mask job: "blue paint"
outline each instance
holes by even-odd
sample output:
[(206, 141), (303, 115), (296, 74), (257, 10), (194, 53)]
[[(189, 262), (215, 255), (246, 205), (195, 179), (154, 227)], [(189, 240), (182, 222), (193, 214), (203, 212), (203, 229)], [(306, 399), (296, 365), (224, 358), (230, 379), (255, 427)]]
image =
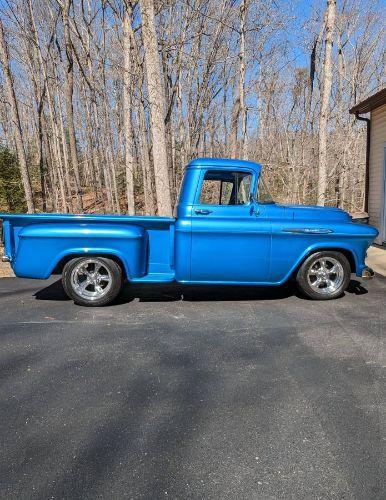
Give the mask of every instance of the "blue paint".
[[(307, 206), (292, 206), (257, 202), (261, 169), (261, 165), (247, 161), (224, 159), (196, 159), (187, 166), (177, 209), (177, 218), (109, 215), (29, 214), (0, 214), (3, 224), (3, 237), (5, 241), (5, 254), (10, 260), (16, 276), (32, 278), (48, 278), (62, 260), (73, 255), (110, 255), (120, 260), (130, 281), (154, 283), (176, 281), (183, 283), (219, 284), (280, 285), (286, 281), (309, 254), (322, 249), (339, 249), (351, 253), (355, 266), (355, 272), (359, 277), (363, 269), (366, 251), (378, 233), (374, 227), (354, 223), (346, 212), (336, 208)], [(207, 178), (231, 178), (234, 172), (241, 176), (250, 175), (251, 195), (241, 204), (205, 204), (200, 201), (201, 187)], [(236, 196), (238, 191), (231, 191), (230, 197)]]

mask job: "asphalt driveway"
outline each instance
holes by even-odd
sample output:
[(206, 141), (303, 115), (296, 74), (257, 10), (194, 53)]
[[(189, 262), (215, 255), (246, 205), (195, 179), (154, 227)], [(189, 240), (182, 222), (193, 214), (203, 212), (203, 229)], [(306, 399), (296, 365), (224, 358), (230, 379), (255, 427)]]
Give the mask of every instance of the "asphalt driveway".
[(291, 289), (149, 287), (127, 288), (119, 304), (101, 309), (80, 308), (66, 299), (55, 280), (44, 282), (6, 278), (0, 280), (0, 497), (8, 499), (82, 498), (267, 499), (386, 499), (386, 354), (385, 343), (386, 317), (386, 279), (378, 278), (369, 283), (354, 282), (344, 298), (330, 302), (311, 302), (297, 297)]

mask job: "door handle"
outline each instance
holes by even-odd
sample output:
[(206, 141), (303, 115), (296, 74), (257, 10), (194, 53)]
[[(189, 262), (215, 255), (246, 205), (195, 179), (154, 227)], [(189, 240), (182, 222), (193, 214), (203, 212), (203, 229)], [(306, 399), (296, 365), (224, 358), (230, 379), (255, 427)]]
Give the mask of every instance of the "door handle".
[(198, 215), (207, 215), (211, 213), (213, 212), (211, 210), (203, 209), (195, 209), (195, 213)]

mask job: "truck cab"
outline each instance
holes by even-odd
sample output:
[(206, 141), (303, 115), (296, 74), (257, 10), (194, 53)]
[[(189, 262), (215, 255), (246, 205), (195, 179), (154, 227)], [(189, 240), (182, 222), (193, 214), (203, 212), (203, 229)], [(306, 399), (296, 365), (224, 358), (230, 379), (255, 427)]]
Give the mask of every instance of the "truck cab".
[(348, 285), (351, 273), (364, 277), (371, 277), (373, 273), (364, 263), (367, 248), (378, 234), (376, 228), (354, 223), (348, 213), (336, 208), (326, 207), (280, 205), (272, 200), (264, 180), (264, 170), (260, 164), (243, 160), (200, 158), (190, 162), (186, 168), (175, 217), (68, 214), (1, 214), (5, 247), (4, 258), (10, 262), (17, 276), (44, 279), (57, 272), (62, 273), (64, 289), (77, 303), (84, 305), (103, 305), (111, 302), (119, 292), (124, 278), (130, 282), (156, 283), (176, 281), (183, 284), (261, 285), (278, 286), (294, 278), (305, 295), (319, 300), (339, 297)]
[[(187, 262), (188, 268), (181, 269), (176, 262), (176, 277), (178, 281), (196, 283), (214, 283), (225, 284), (236, 281), (240, 284), (267, 282), (269, 278), (269, 270), (271, 227), (269, 219), (264, 215), (269, 204), (257, 202), (261, 165), (247, 161), (198, 159), (191, 162), (186, 169), (177, 211), (176, 232), (176, 245), (177, 253), (184, 248), (189, 248), (190, 257)], [(179, 232), (189, 230), (190, 242), (183, 240), (179, 241)]]

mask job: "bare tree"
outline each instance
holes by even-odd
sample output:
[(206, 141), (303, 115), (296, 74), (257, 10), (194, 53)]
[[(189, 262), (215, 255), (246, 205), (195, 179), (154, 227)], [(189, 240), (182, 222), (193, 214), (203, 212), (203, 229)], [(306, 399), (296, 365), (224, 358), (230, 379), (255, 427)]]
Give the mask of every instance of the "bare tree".
[(165, 103), (164, 84), (162, 76), (158, 50), (157, 36), (155, 27), (154, 10), (153, 0), (140, 0), (142, 19), (142, 35), (145, 52), (145, 58), (147, 78), (147, 86), (149, 99), (151, 122), (151, 130), (153, 142), (153, 160), (157, 198), (158, 213), (162, 215), (172, 215), (172, 210), (167, 159), (165, 121)]
[(248, 0), (241, 0), (240, 5), (240, 38), (239, 61), (239, 94), (240, 106), (241, 128), (241, 145), (240, 149), (242, 158), (246, 159), (247, 131), (247, 116), (245, 100), (245, 87), (246, 69), (245, 65), (246, 57), (245, 36), (246, 30), (246, 18), (247, 14)]
[(21, 174), (26, 200), (28, 212), (32, 213), (35, 209), (33, 196), (28, 168), (22, 135), (22, 129), (20, 119), (19, 111), (14, 88), (12, 75), (9, 63), (8, 49), (5, 40), (3, 24), (2, 20), (0, 18), (0, 58), (3, 69), (8, 99), (11, 111), (13, 135), (15, 142), (20, 166)]
[[(336, 2), (320, 8), (316, 3), (309, 14), (282, 0), (267, 3), (262, 0), (204, 0), (163, 2), (116, 0), (13, 0), (3, 4), (0, 10), (7, 36), (6, 59), (0, 67), (0, 145), (18, 152), (21, 143), (25, 152), (19, 154), (21, 172), (31, 176), (30, 193), (37, 209), (69, 211), (85, 211), (171, 214), (187, 161), (197, 156), (247, 157), (264, 164), (273, 196), (281, 202), (336, 204), (348, 210), (361, 210), (363, 205), (365, 130), (347, 111), (354, 102), (384, 86), (384, 26), (381, 6), (378, 0), (359, 3), (354, 0), (341, 0), (334, 24), (330, 14)], [(332, 51), (333, 29), (326, 29), (326, 22), (336, 30), (337, 51)], [(293, 36), (300, 23), (304, 28)], [(8, 92), (10, 80), (13, 97)]]
[(62, 18), (65, 42), (65, 49), (67, 61), (67, 67), (65, 73), (65, 78), (66, 82), (65, 87), (65, 99), (67, 122), (69, 141), (69, 146), (71, 162), (75, 177), (76, 191), (75, 209), (79, 212), (83, 211), (81, 184), (79, 169), (77, 148), (74, 121), (73, 104), (74, 71), (73, 48), (70, 34), (69, 17), (69, 13), (72, 2), (72, 0), (64, 0), (64, 2), (61, 6)]
[(325, 29), (325, 50), (323, 66), (323, 72), (322, 89), (320, 110), (319, 123), (319, 152), (318, 175), (318, 184), (317, 201), (319, 205), (324, 205), (326, 201), (327, 181), (327, 127), (329, 112), (329, 103), (332, 85), (332, 56), (333, 38), (336, 13), (336, 0), (327, 0), (326, 24)]
[(131, 80), (132, 66), (131, 61), (133, 57), (133, 53), (131, 45), (131, 14), (129, 7), (125, 7), (123, 19), (123, 51), (124, 60), (123, 97), (124, 136), (125, 150), (126, 193), (127, 203), (127, 214), (135, 214), (134, 189), (133, 163), (132, 142), (132, 127), (131, 118), (132, 98), (131, 100), (132, 90)]

